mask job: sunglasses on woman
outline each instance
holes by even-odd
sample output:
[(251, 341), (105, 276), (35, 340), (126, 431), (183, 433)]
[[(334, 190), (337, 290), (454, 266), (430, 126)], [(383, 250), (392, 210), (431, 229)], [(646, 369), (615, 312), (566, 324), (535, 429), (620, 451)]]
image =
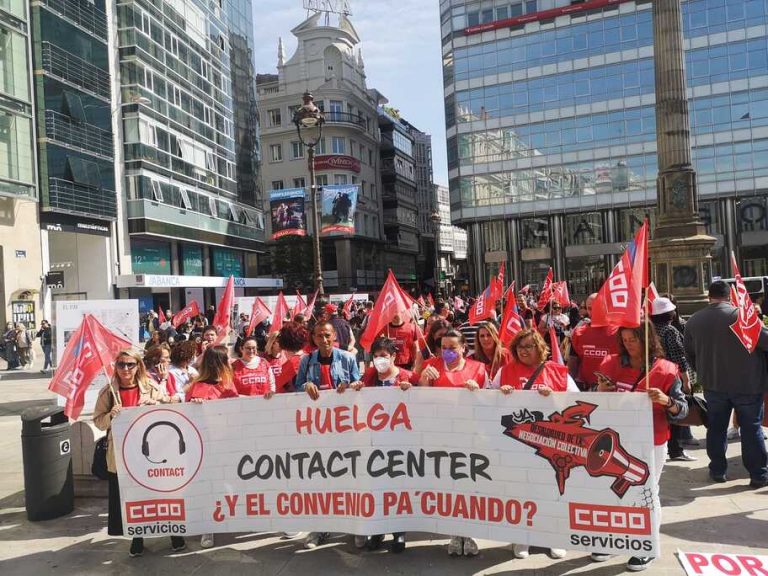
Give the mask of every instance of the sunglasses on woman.
[(135, 362), (128, 362), (118, 361), (115, 366), (119, 369), (133, 369), (137, 367), (137, 363)]

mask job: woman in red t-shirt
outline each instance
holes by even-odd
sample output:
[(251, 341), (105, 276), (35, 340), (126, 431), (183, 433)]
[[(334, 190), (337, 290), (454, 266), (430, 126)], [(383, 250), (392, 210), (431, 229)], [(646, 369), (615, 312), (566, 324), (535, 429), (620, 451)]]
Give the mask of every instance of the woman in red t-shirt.
[[(666, 445), (670, 432), (670, 421), (684, 419), (688, 412), (688, 406), (682, 388), (682, 383), (677, 365), (664, 359), (663, 349), (652, 324), (648, 324), (648, 357), (645, 352), (645, 325), (641, 324), (638, 328), (621, 327), (618, 332), (619, 353), (605, 357), (597, 372), (597, 392), (634, 392), (647, 394), (651, 400), (653, 413), (655, 477), (654, 482), (657, 487), (666, 458)], [(632, 571), (644, 570), (654, 559), (650, 557), (631, 557), (627, 564), (627, 568)], [(592, 553), (592, 561), (603, 561), (609, 555)], [(651, 366), (646, 376), (646, 366)]]
[[(464, 334), (451, 328), (441, 337), (441, 356), (426, 360), (419, 379), (419, 385), (423, 386), (444, 387), (463, 387), (471, 391), (475, 391), (485, 386), (487, 378), (485, 365), (480, 362), (465, 358), (466, 344)], [(472, 538), (457, 536), (453, 536), (449, 543), (448, 554), (452, 556), (475, 556), (479, 553), (476, 541)]]
[(477, 328), (475, 336), (475, 348), (473, 353), (468, 357), (485, 364), (489, 379), (493, 379), (501, 368), (511, 360), (511, 356), (509, 351), (505, 349), (499, 338), (499, 333), (497, 327), (491, 322), (481, 322)]
[(269, 362), (258, 355), (258, 344), (255, 336), (247, 336), (241, 343), (241, 358), (234, 360), (231, 365), (233, 376), (233, 381), (236, 391), (242, 396), (263, 396), (268, 400), (275, 392), (275, 377)]

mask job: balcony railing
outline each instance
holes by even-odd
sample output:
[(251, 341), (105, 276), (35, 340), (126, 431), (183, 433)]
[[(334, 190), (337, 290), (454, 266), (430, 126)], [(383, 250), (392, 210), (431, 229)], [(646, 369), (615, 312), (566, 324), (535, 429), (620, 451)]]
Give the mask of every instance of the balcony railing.
[(110, 99), (110, 80), (109, 73), (62, 49), (48, 42), (42, 42), (42, 61), (43, 69), (52, 75), (65, 81), (76, 85), (84, 90), (106, 99)]
[(53, 110), (45, 110), (46, 136), (52, 140), (110, 159), (114, 156), (112, 133), (101, 129), (93, 125), (74, 121), (69, 117)]
[(357, 125), (361, 129), (365, 130), (366, 126), (365, 120), (362, 116), (345, 112), (328, 112), (324, 113), (325, 123), (344, 123)]
[(77, 25), (89, 31), (106, 42), (108, 38), (106, 13), (100, 10), (86, 0), (42, 0), (42, 3), (47, 6), (52, 10), (60, 14)]
[(116, 191), (107, 189), (85, 186), (59, 178), (48, 178), (48, 200), (42, 208), (50, 208), (58, 212), (80, 215), (112, 220), (116, 219)]

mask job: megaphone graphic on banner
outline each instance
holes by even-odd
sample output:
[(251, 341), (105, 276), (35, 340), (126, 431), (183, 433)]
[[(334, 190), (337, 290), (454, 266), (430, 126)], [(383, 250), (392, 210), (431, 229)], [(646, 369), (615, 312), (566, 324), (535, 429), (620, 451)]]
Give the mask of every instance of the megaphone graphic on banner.
[(627, 453), (625, 449), (621, 446), (619, 438), (616, 432), (610, 429), (604, 429), (597, 434), (588, 449), (585, 468), (591, 477), (610, 476), (617, 478), (610, 487), (616, 495), (623, 496), (631, 486), (644, 484), (648, 478), (649, 474), (648, 466), (643, 462)]

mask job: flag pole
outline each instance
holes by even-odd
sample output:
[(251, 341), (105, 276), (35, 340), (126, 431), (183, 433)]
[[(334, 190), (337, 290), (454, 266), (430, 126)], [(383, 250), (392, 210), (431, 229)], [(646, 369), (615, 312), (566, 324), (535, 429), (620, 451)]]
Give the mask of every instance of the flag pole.
[(649, 382), (648, 375), (650, 370), (649, 355), (649, 332), (650, 316), (648, 306), (648, 289), (646, 286), (645, 291), (644, 307), (645, 313), (645, 331), (645, 376), (646, 382)]

